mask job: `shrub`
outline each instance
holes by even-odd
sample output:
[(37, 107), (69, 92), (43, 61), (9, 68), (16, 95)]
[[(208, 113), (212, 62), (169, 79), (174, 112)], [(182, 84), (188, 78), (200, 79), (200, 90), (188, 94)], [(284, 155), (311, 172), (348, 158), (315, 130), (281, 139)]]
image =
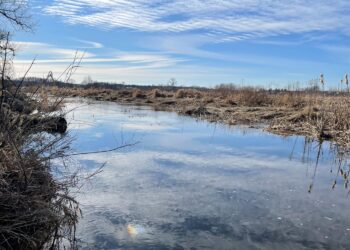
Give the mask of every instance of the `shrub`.
[(186, 91), (184, 89), (181, 89), (177, 90), (175, 94), (175, 98), (182, 99), (180, 98), (185, 98), (186, 96)]
[(238, 103), (242, 105), (251, 107), (264, 106), (271, 105), (272, 101), (269, 95), (266, 91), (262, 90), (258, 90), (251, 88), (244, 88), (246, 89), (242, 89), (237, 92), (237, 97)]
[(135, 98), (144, 98), (147, 96), (139, 89), (134, 89), (132, 92), (132, 97)]
[(292, 92), (288, 92), (286, 93), (276, 94), (273, 99), (273, 104), (277, 106), (293, 107), (298, 108), (304, 107), (306, 104), (306, 102), (305, 97), (300, 94)]
[(158, 89), (153, 89), (151, 92), (151, 97), (154, 98), (162, 98), (166, 97), (166, 95)]

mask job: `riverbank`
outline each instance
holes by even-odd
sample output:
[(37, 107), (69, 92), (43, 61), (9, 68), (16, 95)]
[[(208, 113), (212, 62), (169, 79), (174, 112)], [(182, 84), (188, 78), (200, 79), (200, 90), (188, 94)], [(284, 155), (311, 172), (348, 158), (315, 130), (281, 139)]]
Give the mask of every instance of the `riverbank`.
[(64, 117), (59, 115), (59, 100), (51, 102), (46, 102), (45, 96), (28, 94), (16, 88), (7, 88), (0, 97), (0, 206), (0, 249), (59, 249), (63, 243), (74, 248), (76, 243), (74, 230), (80, 213), (78, 204), (70, 194), (70, 188), (75, 186), (77, 177), (66, 170), (64, 174), (60, 174), (56, 169), (59, 159), (64, 161), (66, 149), (71, 141), (63, 135), (67, 128), (67, 123)]
[(266, 131), (282, 135), (301, 135), (321, 140), (329, 140), (346, 149), (350, 148), (350, 109), (350, 97), (345, 93), (338, 94), (315, 91), (304, 92), (290, 91), (271, 91), (250, 88), (232, 89), (228, 88), (210, 89), (190, 89), (149, 87), (145, 88), (130, 88), (126, 87), (117, 89), (101, 88), (89, 88), (81, 86), (63, 88), (55, 87), (47, 87), (45, 91), (56, 96), (85, 97), (103, 101), (110, 101), (122, 104), (151, 106), (154, 110), (170, 111), (200, 119), (204, 119), (213, 122), (219, 122), (231, 125), (245, 124), (251, 126), (266, 124)]

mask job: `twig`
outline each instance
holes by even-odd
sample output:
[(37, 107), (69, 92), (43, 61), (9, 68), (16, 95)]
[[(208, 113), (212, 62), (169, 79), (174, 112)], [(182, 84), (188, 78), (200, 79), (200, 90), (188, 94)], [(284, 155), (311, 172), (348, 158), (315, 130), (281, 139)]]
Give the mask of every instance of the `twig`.
[(118, 146), (118, 147), (106, 150), (96, 151), (85, 152), (69, 154), (58, 157), (55, 158), (68, 157), (80, 155), (95, 154), (97, 154), (111, 152), (115, 151), (128, 147), (134, 146), (138, 144), (140, 142), (134, 142), (136, 143), (127, 144), (120, 146)]

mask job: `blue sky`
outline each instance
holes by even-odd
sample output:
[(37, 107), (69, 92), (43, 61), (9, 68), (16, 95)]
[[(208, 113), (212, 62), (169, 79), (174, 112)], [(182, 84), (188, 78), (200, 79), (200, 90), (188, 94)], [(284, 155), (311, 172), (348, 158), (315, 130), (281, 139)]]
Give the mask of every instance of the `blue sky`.
[(170, 78), (175, 77), (180, 84), (210, 86), (220, 83), (250, 84), (271, 87), (284, 87), (291, 83), (298, 81), (305, 86), (310, 79), (317, 78), (321, 73), (325, 74), (327, 86), (337, 87), (345, 73), (350, 72), (350, 17), (350, 1), (346, 0), (214, 0), (55, 0), (34, 0), (29, 2), (33, 20), (36, 24), (32, 33), (16, 32), (14, 38), (18, 51), (15, 63), (16, 75), (21, 75), (33, 58), (37, 58), (36, 64), (31, 71), (31, 75), (42, 76), (51, 71), (57, 76), (71, 61), (77, 49), (85, 54), (82, 65), (73, 77), (78, 83), (89, 74), (94, 80), (140, 84), (166, 84)]

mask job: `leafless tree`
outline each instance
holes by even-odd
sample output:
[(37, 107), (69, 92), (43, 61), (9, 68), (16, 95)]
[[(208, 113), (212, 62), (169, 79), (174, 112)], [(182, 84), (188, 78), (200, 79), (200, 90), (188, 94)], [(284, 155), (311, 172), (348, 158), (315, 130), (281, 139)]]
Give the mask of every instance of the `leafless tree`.
[(0, 0), (0, 23), (2, 23), (2, 27), (7, 27), (7, 30), (3, 29), (0, 29), (0, 88), (0, 111), (4, 100), (4, 95), (6, 87), (5, 84), (8, 79), (10, 71), (12, 60), (15, 55), (15, 50), (13, 45), (11, 44), (10, 39), (11, 35), (10, 30), (10, 25), (16, 29), (30, 30), (32, 26), (29, 15), (27, 9), (27, 0)]
[(93, 82), (93, 80), (89, 74), (88, 76), (84, 77), (83, 81), (81, 83), (86, 85), (94, 83)]
[(30, 21), (30, 15), (28, 14), (27, 1), (25, 0), (0, 0), (0, 16), (2, 17), (0, 22), (4, 24), (8, 24), (8, 23), (12, 24), (14, 28), (17, 28), (24, 29), (28, 30), (32, 28), (32, 24)]
[(168, 86), (175, 87), (177, 84), (177, 80), (175, 78), (171, 78), (168, 82)]

